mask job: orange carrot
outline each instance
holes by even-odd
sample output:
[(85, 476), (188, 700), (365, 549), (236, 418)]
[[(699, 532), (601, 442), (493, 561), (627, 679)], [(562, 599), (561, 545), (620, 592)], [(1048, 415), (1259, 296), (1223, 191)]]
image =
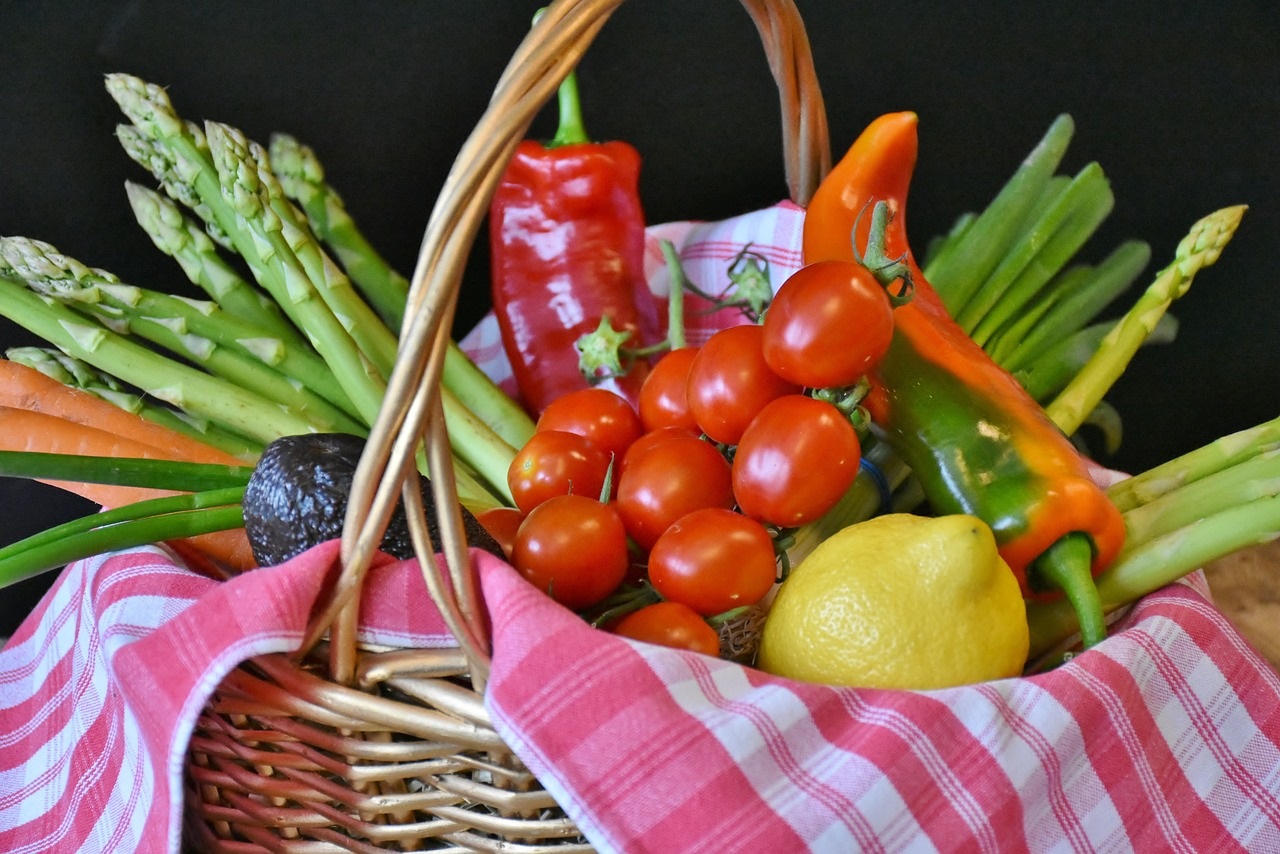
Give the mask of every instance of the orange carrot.
[[(162, 450), (137, 440), (42, 411), (0, 406), (0, 450), (117, 457), (122, 458), (181, 459), (172, 453), (172, 448)], [(236, 571), (242, 571), (256, 566), (242, 528), (187, 538), (191, 547)], [(46, 481), (52, 485), (78, 495), (109, 509), (142, 500), (176, 494), (171, 491), (125, 486), (64, 481)], [(231, 457), (230, 465), (243, 465), (243, 461)], [(204, 462), (223, 462), (211, 459)]]
[[(10, 360), (0, 359), (0, 406), (51, 415), (149, 446), (156, 452), (144, 456), (164, 459), (232, 465), (245, 465), (244, 460), (171, 429), (150, 421), (85, 391), (69, 387), (33, 368)], [(136, 453), (120, 453), (119, 456), (140, 456)]]

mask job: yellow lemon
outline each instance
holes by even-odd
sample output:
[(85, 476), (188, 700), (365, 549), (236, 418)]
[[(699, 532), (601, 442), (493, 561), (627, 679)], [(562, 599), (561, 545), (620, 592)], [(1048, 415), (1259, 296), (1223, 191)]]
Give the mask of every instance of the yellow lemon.
[(1025, 665), (1029, 642), (1025, 605), (1015, 576), (999, 555), (991, 528), (968, 514), (930, 517), (890, 513), (848, 527), (827, 539), (797, 565), (780, 587), (764, 623), (757, 665), (766, 672), (800, 680), (834, 685), (908, 689), (935, 689), (1018, 675)]

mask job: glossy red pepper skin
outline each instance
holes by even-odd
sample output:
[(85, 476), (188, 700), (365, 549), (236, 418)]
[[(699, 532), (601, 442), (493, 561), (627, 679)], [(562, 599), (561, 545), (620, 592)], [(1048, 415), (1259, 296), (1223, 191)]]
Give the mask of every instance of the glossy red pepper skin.
[[(635, 337), (628, 346), (640, 346), (641, 323), (634, 296), (645, 285), (643, 276), (644, 218), (638, 192), (640, 156), (632, 146), (622, 142), (587, 142), (548, 147), (535, 140), (521, 141), (497, 188), (490, 207), (492, 302), (523, 404), (535, 417), (556, 397), (588, 385), (579, 369), (575, 343), (580, 336), (595, 330), (606, 316), (615, 329), (630, 331)], [(638, 363), (625, 377), (603, 383), (635, 404), (648, 365)]]
[(1092, 545), (1091, 571), (1096, 575), (1110, 563), (1125, 542), (1123, 516), (1090, 477), (1088, 463), (1025, 390), (954, 322), (914, 261), (906, 236), (906, 198), (918, 150), (916, 115), (908, 112), (884, 115), (871, 124), (819, 188), (808, 207), (804, 229), (804, 261), (810, 263), (831, 258), (852, 258), (855, 242), (861, 252), (869, 236), (871, 204), (885, 200), (892, 214), (886, 236), (886, 256), (905, 260), (914, 282), (913, 300), (895, 310), (895, 331), (889, 350), (869, 378), (873, 387), (865, 402), (872, 417), (921, 482), (930, 503), (937, 512), (962, 512), (978, 516), (993, 527), (1002, 556), (1015, 572), (1026, 596), (1036, 595), (1027, 573), (1036, 559), (1069, 534), (1084, 533)]

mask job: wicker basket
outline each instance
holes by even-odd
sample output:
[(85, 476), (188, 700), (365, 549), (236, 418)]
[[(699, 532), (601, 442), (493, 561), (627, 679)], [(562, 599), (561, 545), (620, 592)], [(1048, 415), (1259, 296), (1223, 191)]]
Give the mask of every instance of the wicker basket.
[[(439, 522), (449, 580), (435, 572), (414, 462), (419, 442), (425, 442), (438, 507), (453, 507), (453, 469), (437, 389), (464, 266), (498, 178), (528, 127), (621, 0), (556, 0), (518, 48), (497, 86), (489, 107), (464, 146), (430, 217), (416, 266), (399, 360), (356, 478), (342, 546), (341, 571), (332, 589), (324, 591), (300, 653), (257, 657), (234, 670), (215, 691), (196, 723), (188, 754), (187, 837), (192, 847), (217, 851), (343, 851), (398, 850), (563, 851), (590, 850), (576, 827), (494, 731), (482, 701), (489, 669), (488, 636), (471, 571), (460, 517), (445, 512)], [(368, 648), (355, 641), (361, 588), (388, 519), (403, 492), (427, 588), (459, 644), (446, 650)], [(785, 164), (792, 200), (805, 202), (830, 164), (825, 114), (803, 25), (792, 0), (740, 0), (756, 24), (781, 95)]]

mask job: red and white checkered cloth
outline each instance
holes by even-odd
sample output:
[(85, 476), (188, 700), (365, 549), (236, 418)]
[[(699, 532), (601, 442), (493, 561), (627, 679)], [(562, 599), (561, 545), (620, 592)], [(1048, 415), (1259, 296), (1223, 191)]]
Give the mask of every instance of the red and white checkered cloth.
[[(1280, 678), (1213, 607), (1202, 575), (1195, 574), (1138, 602), (1104, 643), (1048, 674), (935, 692), (836, 689), (781, 680), (729, 662), (635, 643), (591, 629), (491, 556), (475, 553), (481, 588), (493, 620), (495, 662), (485, 701), (500, 733), (601, 851), (932, 851), (1280, 851)], [(221, 584), (189, 571), (162, 548), (140, 549), (72, 564), (0, 654), (0, 852), (158, 852), (179, 850), (185, 753), (195, 717), (225, 673), (250, 656), (294, 649), (337, 549), (329, 542), (281, 566), (256, 571)], [(784, 205), (728, 223), (668, 225), (697, 284), (711, 291), (745, 241), (769, 257), (777, 284), (797, 262), (799, 211)], [(367, 638), (400, 646), (449, 644), (415, 561), (387, 563), (370, 572), (362, 622)], [(503, 360), (476, 350), (481, 329), (466, 343), (487, 370)]]
[[(983, 851), (1280, 850), (1280, 679), (1210, 604), (1199, 574), (1142, 600), (1107, 641), (1049, 674), (936, 692), (858, 691), (795, 683), (717, 659), (644, 645), (591, 629), (488, 554), (475, 553), (483, 593), (494, 618), (494, 670), (485, 701), (500, 733), (600, 850), (620, 852), (930, 850)], [(141, 549), (73, 564), (0, 655), (0, 849), (8, 853), (178, 851), (186, 748), (196, 714), (228, 670), (249, 656), (296, 648), (319, 584), (337, 556), (332, 542), (285, 564), (219, 584), (186, 570), (161, 549)], [(364, 620), (369, 640), (429, 646), (448, 642), (414, 561), (385, 564), (372, 573)]]

